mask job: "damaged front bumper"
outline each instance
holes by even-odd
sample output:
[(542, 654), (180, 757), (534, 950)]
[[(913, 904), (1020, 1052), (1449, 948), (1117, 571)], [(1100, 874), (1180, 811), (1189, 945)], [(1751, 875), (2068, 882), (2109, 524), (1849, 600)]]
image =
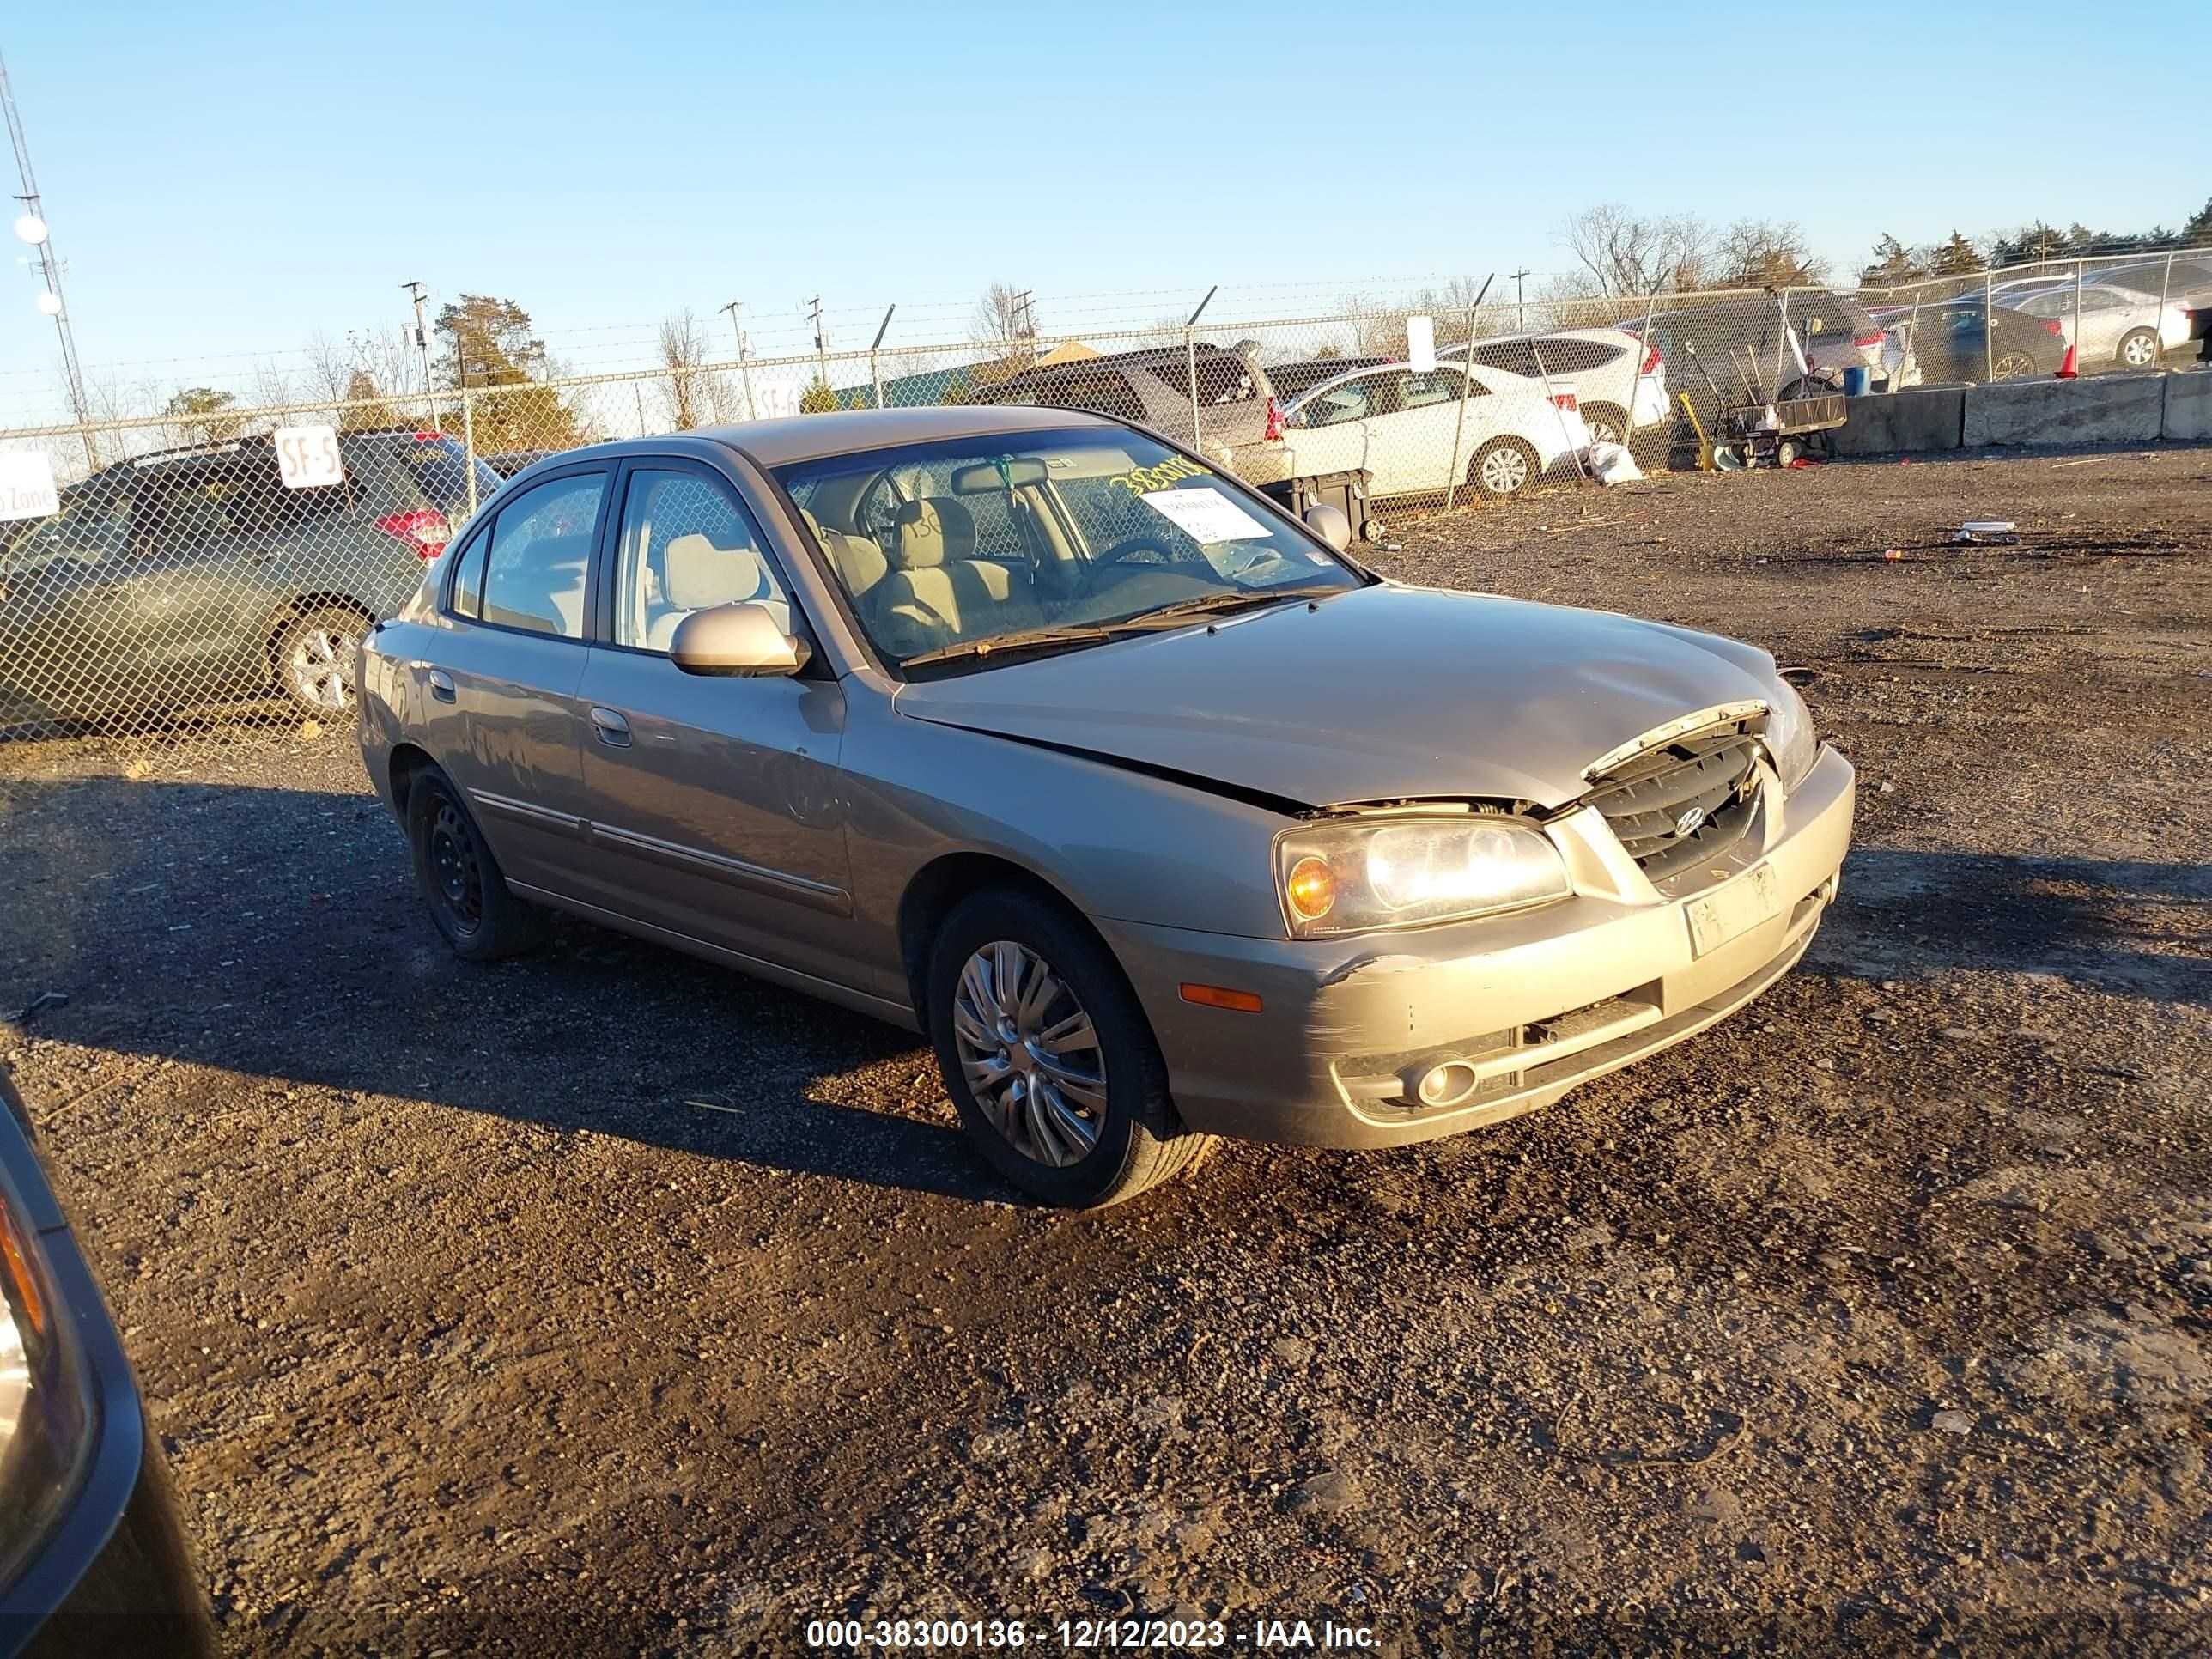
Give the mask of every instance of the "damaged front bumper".
[[(1257, 940), (1152, 925), (1100, 921), (1143, 1000), (1167, 1063), (1176, 1104), (1188, 1128), (1262, 1140), (1364, 1148), (1417, 1141), (1470, 1130), (1549, 1103), (1576, 1085), (1683, 1040), (1741, 1006), (1778, 979), (1804, 953), (1835, 890), (1856, 806), (1854, 771), (1839, 752), (1824, 748), (1809, 774), (1786, 798), (1770, 773), (1747, 833), (1714, 862), (1653, 885), (1626, 855), (1601, 817), (1585, 808), (1548, 826), (1575, 879), (1576, 896), (1523, 914), (1325, 941)], [(1262, 1011), (1254, 1014), (1183, 1000), (1182, 984), (1231, 987), (1259, 994)], [(1450, 1078), (1440, 1103), (1425, 1103), (1421, 1083), (1433, 1073)]]

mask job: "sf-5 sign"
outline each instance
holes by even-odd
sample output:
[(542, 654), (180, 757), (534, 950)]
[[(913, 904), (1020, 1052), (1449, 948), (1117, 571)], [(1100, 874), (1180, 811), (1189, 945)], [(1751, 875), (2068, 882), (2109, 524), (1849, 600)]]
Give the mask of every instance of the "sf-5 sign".
[(325, 425), (276, 428), (271, 436), (278, 459), (283, 484), (289, 489), (323, 487), (342, 483), (345, 476), (336, 428)]

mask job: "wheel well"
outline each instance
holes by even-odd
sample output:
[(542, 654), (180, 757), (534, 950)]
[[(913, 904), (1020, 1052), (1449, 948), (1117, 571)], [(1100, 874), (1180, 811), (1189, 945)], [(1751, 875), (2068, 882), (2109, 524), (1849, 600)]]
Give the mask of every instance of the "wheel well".
[(434, 765), (431, 756), (414, 744), (404, 743), (394, 746), (390, 758), (389, 769), (392, 799), (404, 823), (413, 781), (422, 771)]
[(900, 951), (915, 1012), (927, 1030), (926, 980), (930, 945), (943, 918), (966, 896), (986, 887), (1006, 887), (1028, 893), (1055, 906), (1097, 938), (1097, 930), (1071, 900), (1050, 883), (1012, 861), (992, 854), (966, 852), (945, 855), (927, 865), (912, 878), (898, 906), (897, 927)]
[(356, 598), (339, 592), (307, 592), (294, 597), (278, 608), (267, 623), (264, 639), (264, 651), (272, 672), (277, 670), (277, 647), (283, 631), (292, 623), (325, 607), (348, 610), (364, 620), (374, 620), (370, 609)]

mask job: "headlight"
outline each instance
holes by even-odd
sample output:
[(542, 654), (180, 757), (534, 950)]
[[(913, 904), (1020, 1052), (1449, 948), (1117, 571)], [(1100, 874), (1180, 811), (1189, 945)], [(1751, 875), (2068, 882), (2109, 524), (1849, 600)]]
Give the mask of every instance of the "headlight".
[(1811, 714), (1802, 696), (1787, 682), (1776, 678), (1769, 698), (1771, 708), (1765, 734), (1765, 745), (1784, 790), (1794, 790), (1812, 769), (1817, 757), (1818, 742)]
[(4, 1179), (0, 1179), (0, 1589), (5, 1589), (76, 1491), (97, 1427), (78, 1356), (69, 1339), (68, 1311), (59, 1305), (34, 1233), (21, 1223), (21, 1208), (12, 1206)]
[(1572, 890), (1561, 857), (1539, 829), (1515, 820), (1471, 815), (1446, 817), (1378, 817), (1315, 823), (1285, 832), (1276, 842), (1278, 886), (1293, 938), (1316, 938), (1510, 911), (1565, 896)]

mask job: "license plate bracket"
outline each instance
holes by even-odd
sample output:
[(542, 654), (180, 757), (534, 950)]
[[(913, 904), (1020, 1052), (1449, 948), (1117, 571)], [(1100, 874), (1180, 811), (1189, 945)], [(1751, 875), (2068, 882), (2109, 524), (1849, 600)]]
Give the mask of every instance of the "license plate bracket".
[(1685, 907), (1693, 957), (1701, 957), (1730, 942), (1780, 914), (1780, 896), (1775, 873), (1771, 865), (1762, 864), (1691, 900)]

